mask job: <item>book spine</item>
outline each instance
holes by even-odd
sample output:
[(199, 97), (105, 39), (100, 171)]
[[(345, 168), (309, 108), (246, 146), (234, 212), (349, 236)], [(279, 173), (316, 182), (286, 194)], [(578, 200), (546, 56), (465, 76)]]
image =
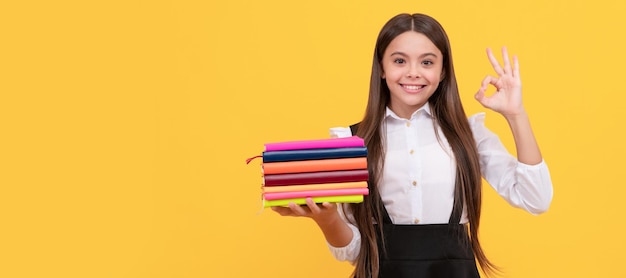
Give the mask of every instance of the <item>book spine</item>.
[(309, 140), (295, 141), (272, 143), (265, 144), (265, 152), (275, 151), (294, 150), (308, 149), (331, 148), (358, 147), (364, 147), (364, 140), (356, 136), (340, 138), (334, 138), (315, 140)]
[(297, 185), (275, 186), (266, 186), (262, 187), (263, 193), (284, 192), (292, 192), (301, 191), (320, 190), (337, 189), (358, 188), (367, 188), (368, 186), (367, 181), (362, 181), (358, 182), (351, 182), (333, 183), (313, 184)]
[[(312, 198), (315, 203), (321, 203), (325, 202), (336, 203), (358, 203), (363, 202), (363, 195), (351, 195), (347, 196), (339, 196), (317, 197)], [(292, 199), (272, 200), (264, 200), (264, 207), (281, 206), (286, 206), (290, 203), (294, 203), (298, 205), (302, 205), (306, 204), (306, 198), (296, 198)]]
[(366, 147), (354, 147), (350, 148), (342, 148), (320, 149), (298, 150), (279, 151), (263, 152), (263, 163), (274, 162), (294, 161), (307, 160), (332, 159), (335, 158), (367, 157), (367, 151)]
[(316, 172), (329, 171), (344, 170), (367, 169), (367, 159), (363, 156), (358, 158), (352, 158), (330, 159), (317, 160), (297, 161), (281, 162), (263, 163), (262, 166), (264, 175), (271, 174), (291, 173), (308, 172)]
[(264, 186), (270, 186), (300, 185), (309, 184), (334, 183), (352, 182), (367, 181), (369, 177), (367, 169), (357, 169), (355, 170), (325, 171), (321, 172), (295, 173), (276, 174), (264, 175)]
[(296, 198), (318, 197), (335, 196), (358, 195), (368, 195), (368, 188), (350, 188), (348, 189), (341, 189), (319, 190), (305, 191), (285, 192), (265, 193), (264, 196), (265, 200), (293, 199)]

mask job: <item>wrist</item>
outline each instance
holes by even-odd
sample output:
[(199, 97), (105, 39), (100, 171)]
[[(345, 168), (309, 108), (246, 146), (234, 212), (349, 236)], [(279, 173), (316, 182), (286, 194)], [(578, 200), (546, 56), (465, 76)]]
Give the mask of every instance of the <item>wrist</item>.
[(522, 108), (521, 110), (513, 113), (504, 113), (502, 114), (504, 117), (510, 124), (518, 122), (521, 120), (526, 121), (528, 120), (528, 115), (525, 110), (525, 109)]
[(315, 221), (320, 228), (324, 230), (325, 229), (330, 228), (337, 225), (341, 221), (343, 221), (337, 212), (332, 214), (328, 215), (325, 217), (315, 219)]

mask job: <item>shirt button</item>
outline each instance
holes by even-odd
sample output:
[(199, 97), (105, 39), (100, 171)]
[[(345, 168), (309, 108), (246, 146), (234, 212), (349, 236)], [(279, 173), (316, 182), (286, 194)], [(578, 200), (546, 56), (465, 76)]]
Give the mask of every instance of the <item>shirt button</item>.
[(410, 150), (409, 153), (412, 154), (414, 153), (414, 150)]
[(414, 219), (414, 224), (417, 224), (421, 221), (417, 218)]
[(406, 124), (407, 127), (410, 127), (411, 125), (411, 123), (407, 121)]
[(413, 186), (417, 186), (417, 182), (415, 181), (413, 181), (412, 184)]

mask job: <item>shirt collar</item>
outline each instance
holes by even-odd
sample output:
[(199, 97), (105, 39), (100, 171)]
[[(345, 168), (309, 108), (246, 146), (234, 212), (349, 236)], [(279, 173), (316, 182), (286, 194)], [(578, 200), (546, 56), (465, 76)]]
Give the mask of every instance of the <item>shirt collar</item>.
[[(429, 104), (427, 101), (427, 103), (417, 110), (411, 115), (411, 119), (412, 119), (421, 113), (424, 113), (430, 117), (432, 117), (431, 109)], [(391, 117), (400, 120), (405, 120), (398, 116), (387, 106), (386, 109), (385, 118)], [(422, 111), (424, 112), (419, 112)]]

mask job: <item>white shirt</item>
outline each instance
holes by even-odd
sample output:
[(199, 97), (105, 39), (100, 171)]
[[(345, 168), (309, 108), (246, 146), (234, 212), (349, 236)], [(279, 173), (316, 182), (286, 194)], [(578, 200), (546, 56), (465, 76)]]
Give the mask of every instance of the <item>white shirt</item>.
[[(454, 199), (455, 169), (456, 165), (450, 148), (441, 129), (437, 126), (440, 141), (436, 136), (430, 108), (428, 104), (415, 112), (409, 120), (398, 117), (394, 112), (387, 108), (383, 131), (386, 135), (383, 140), (385, 151), (385, 162), (379, 189), (382, 200), (394, 224), (425, 224), (448, 223)], [(536, 165), (527, 165), (520, 162), (507, 151), (497, 136), (484, 126), (485, 113), (480, 113), (468, 118), (477, 145), (482, 176), (508, 203), (515, 207), (521, 208), (533, 214), (538, 214), (547, 210), (552, 200), (553, 192), (549, 169), (544, 161)], [(336, 259), (354, 262), (359, 252), (361, 235), (355, 225), (348, 223), (353, 232), (353, 239), (346, 247), (336, 247), (328, 245)], [(331, 137), (343, 137), (352, 135), (349, 128), (331, 128)], [(464, 210), (460, 223), (467, 223), (468, 219)], [(353, 220), (352, 215), (344, 215), (339, 208), (342, 218)]]

